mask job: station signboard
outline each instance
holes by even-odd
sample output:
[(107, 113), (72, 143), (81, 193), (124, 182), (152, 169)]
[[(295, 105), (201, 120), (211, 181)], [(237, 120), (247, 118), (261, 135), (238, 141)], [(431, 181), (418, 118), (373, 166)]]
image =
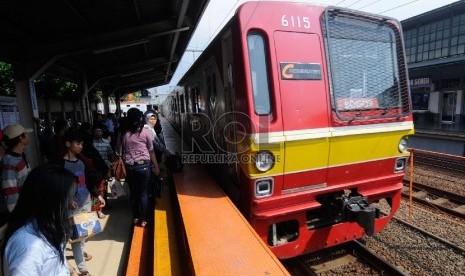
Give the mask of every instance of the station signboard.
[(0, 96), (0, 129), (2, 129), (7, 125), (12, 124), (19, 123), (20, 119), (19, 110), (17, 103), (17, 99), (14, 97)]

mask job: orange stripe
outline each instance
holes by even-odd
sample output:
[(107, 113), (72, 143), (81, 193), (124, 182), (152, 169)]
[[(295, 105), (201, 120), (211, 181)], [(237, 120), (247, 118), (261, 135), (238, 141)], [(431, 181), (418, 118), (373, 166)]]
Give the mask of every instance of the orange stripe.
[(263, 240), (255, 231), (218, 185), (205, 168), (198, 165), (185, 165), (183, 172), (174, 174), (173, 177), (186, 234), (193, 272), (197, 275), (290, 275)]
[(149, 234), (151, 230), (147, 227), (143, 228), (136, 226), (134, 228), (132, 240), (131, 244), (126, 273), (126, 276), (132, 276), (147, 275), (147, 256), (149, 249)]

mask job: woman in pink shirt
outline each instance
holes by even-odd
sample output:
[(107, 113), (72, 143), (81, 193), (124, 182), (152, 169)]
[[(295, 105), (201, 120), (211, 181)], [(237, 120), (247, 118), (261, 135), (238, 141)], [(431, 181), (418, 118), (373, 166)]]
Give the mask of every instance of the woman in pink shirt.
[(123, 160), (125, 164), (127, 173), (125, 179), (128, 183), (130, 190), (130, 201), (134, 219), (134, 224), (140, 224), (144, 228), (149, 220), (149, 198), (150, 186), (153, 182), (153, 175), (160, 175), (159, 167), (155, 156), (152, 142), (153, 138), (153, 132), (143, 127), (142, 112), (136, 108), (130, 108), (127, 113), (127, 129), (123, 136)]

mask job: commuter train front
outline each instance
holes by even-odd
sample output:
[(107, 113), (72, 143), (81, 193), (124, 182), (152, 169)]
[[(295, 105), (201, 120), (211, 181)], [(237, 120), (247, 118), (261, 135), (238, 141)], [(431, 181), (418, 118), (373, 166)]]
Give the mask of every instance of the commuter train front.
[[(399, 207), (404, 170), (408, 156), (406, 146), (407, 136), (413, 134), (407, 75), (400, 24), (394, 19), (349, 10), (298, 3), (272, 2), (250, 2), (241, 6), (231, 20), (212, 42), (182, 79), (163, 105), (163, 113), (181, 133), (187, 145), (183, 150), (184, 162), (206, 162), (225, 190), (257, 232), (279, 258), (287, 258), (329, 247), (381, 231)], [(377, 203), (383, 198), (390, 204), (390, 213), (384, 215), (377, 209)]]

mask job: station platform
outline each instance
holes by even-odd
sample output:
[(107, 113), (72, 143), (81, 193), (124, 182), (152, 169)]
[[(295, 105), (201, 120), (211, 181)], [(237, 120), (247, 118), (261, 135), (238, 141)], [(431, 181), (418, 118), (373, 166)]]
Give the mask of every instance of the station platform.
[[(199, 164), (184, 164), (184, 171), (170, 174), (170, 182), (168, 186), (171, 192), (169, 197), (163, 196), (161, 201), (172, 201), (164, 207), (172, 206), (170, 209), (164, 209), (162, 205), (157, 202), (155, 209), (156, 228), (155, 233), (154, 275), (290, 275), (265, 243), (258, 235), (229, 198), (210, 175), (205, 167)], [(173, 153), (177, 152), (182, 153), (182, 143), (181, 139), (168, 122), (162, 117), (163, 131), (167, 148)], [(161, 215), (167, 211), (176, 221), (175, 226), (159, 229), (159, 225), (163, 226), (165, 216)], [(167, 265), (176, 262), (185, 268), (182, 274), (175, 266)], [(173, 253), (171, 244), (175, 239), (178, 245)], [(175, 227), (182, 232), (176, 235), (171, 227)], [(180, 262), (173, 258), (183, 258)], [(163, 220), (159, 220), (160, 216)]]
[(460, 156), (465, 156), (465, 134), (461, 132), (452, 132), (444, 130), (436, 130), (416, 128), (414, 135), (409, 137), (409, 147), (418, 149)]
[[(287, 271), (230, 200), (209, 174), (207, 170), (199, 164), (185, 164), (183, 172), (170, 174), (166, 168), (162, 168), (162, 176), (166, 179), (161, 198), (157, 198), (153, 214), (154, 222), (143, 228), (132, 225), (132, 216), (129, 203), (129, 188), (123, 183), (128, 195), (117, 198), (109, 198), (110, 209), (105, 212), (108, 216), (101, 220), (104, 231), (92, 237), (86, 242), (85, 250), (94, 257), (86, 264), (91, 275), (118, 276), (136, 276), (155, 275), (159, 276), (210, 275), (290, 275)], [(180, 137), (163, 117), (162, 122), (167, 148), (173, 153), (182, 151)], [(67, 258), (71, 266), (76, 267), (69, 243), (67, 249)]]

